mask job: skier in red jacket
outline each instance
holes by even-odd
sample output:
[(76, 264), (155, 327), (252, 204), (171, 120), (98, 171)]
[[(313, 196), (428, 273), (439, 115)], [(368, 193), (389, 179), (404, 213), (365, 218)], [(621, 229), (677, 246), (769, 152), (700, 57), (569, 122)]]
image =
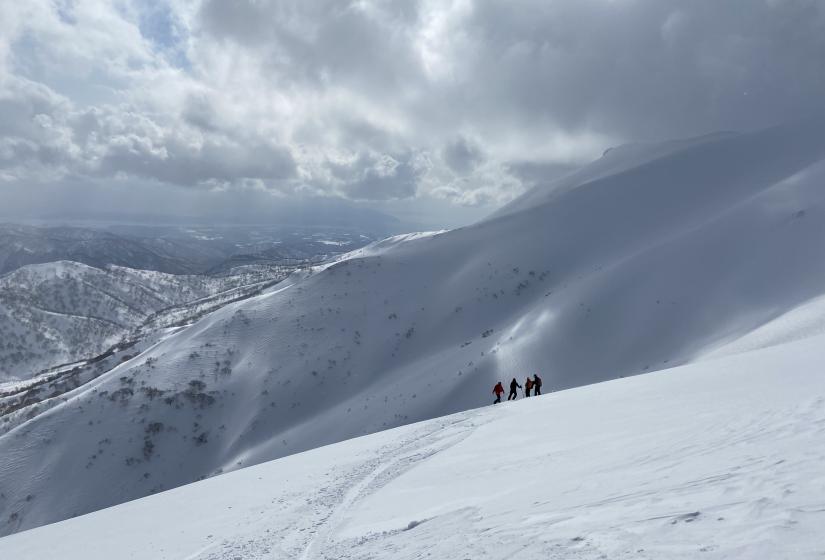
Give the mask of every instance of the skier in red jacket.
[(501, 401), (501, 397), (504, 393), (504, 389), (501, 382), (499, 381), (495, 386), (493, 390), (493, 392), (496, 396), (496, 401), (495, 399), (494, 404), (502, 402)]

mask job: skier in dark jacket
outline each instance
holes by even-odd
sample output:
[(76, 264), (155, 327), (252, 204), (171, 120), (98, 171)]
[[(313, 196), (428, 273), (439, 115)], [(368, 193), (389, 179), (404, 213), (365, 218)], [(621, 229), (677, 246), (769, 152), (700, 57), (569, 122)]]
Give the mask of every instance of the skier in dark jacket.
[(496, 396), (496, 400), (494, 400), (494, 404), (502, 402), (501, 401), (501, 397), (504, 393), (504, 389), (501, 382), (499, 381), (495, 386), (493, 390), (493, 392)]
[(538, 375), (539, 374), (535, 374), (534, 377), (534, 395), (537, 396), (541, 395), (542, 380), (541, 379)]
[(521, 388), (521, 385), (518, 384), (515, 378), (513, 378), (510, 384), (510, 392), (508, 396), (508, 401), (512, 399), (514, 401), (517, 397), (517, 392), (516, 388)]

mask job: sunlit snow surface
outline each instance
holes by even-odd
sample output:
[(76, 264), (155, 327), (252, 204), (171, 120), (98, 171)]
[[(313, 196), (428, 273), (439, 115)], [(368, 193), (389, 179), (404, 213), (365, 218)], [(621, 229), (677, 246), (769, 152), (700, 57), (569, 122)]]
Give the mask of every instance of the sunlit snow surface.
[(312, 559), (516, 558), (529, 559), (648, 558), (652, 559), (821, 558), (825, 551), (825, 404), (825, 338), (817, 338), (650, 374), (478, 409), (363, 437), (256, 466), (82, 517), (0, 539), (0, 557), (22, 559), (102, 560), (111, 558), (213, 560), (281, 558)]

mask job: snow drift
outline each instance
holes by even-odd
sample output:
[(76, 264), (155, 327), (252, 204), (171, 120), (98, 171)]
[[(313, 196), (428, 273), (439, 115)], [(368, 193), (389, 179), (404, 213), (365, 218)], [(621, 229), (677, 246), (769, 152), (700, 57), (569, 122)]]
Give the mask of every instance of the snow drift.
[(494, 381), (541, 372), (546, 390), (568, 388), (688, 363), (708, 354), (735, 351), (737, 340), (825, 293), (825, 122), (817, 120), (743, 134), (725, 134), (652, 146), (631, 146), (612, 150), (593, 165), (531, 193), (474, 226), (428, 236), (394, 238), (349, 256), (306, 277), (295, 277), (256, 298), (225, 307), (67, 396), (45, 412), (19, 410), (31, 419), (0, 436), (0, 532), (9, 533), (70, 517), (216, 474), (359, 435), (490, 403)]

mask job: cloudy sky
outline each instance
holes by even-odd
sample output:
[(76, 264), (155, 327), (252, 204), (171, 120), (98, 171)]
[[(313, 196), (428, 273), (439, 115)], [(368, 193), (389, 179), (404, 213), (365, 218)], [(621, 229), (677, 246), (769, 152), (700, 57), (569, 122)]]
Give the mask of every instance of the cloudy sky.
[(0, 203), (6, 214), (113, 209), (190, 215), (220, 209), (314, 203), (320, 197), (372, 208), (429, 225), (456, 225), (484, 215), (532, 186), (598, 157), (608, 147), (625, 142), (673, 138), (731, 129), (752, 129), (822, 111), (825, 97), (825, 2), (816, 0), (117, 0), (30, 0), (0, 2)]

